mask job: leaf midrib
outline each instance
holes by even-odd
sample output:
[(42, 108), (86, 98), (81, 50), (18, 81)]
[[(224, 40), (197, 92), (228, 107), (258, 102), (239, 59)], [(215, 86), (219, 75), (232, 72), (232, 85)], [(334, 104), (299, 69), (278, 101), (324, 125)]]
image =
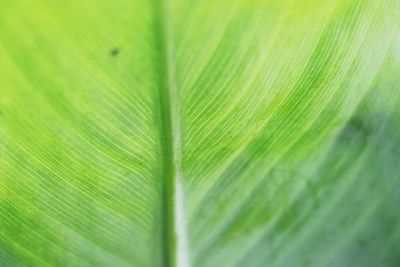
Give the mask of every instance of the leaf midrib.
[(170, 36), (170, 22), (168, 16), (168, 0), (155, 0), (154, 5), (154, 20), (156, 47), (158, 50), (158, 55), (157, 59), (159, 80), (158, 86), (159, 90), (158, 94), (159, 98), (160, 111), (159, 115), (160, 121), (160, 136), (162, 164), (161, 170), (162, 180), (162, 224), (161, 228), (162, 252), (162, 257), (160, 265), (166, 267), (186, 267), (186, 250), (181, 247), (185, 244), (186, 235), (183, 220), (183, 204), (180, 180), (181, 174), (181, 134), (179, 116), (179, 109), (178, 92), (175, 79), (173, 47)]

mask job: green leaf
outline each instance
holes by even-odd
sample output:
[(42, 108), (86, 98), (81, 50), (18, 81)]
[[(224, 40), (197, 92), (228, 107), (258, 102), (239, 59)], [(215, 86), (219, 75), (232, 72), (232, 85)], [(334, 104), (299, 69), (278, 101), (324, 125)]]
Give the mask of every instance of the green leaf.
[(2, 0), (0, 4), (0, 267), (80, 266), (113, 267), (135, 266), (196, 267), (304, 267), (395, 267), (400, 265), (400, 6), (399, 0), (200, 0)]

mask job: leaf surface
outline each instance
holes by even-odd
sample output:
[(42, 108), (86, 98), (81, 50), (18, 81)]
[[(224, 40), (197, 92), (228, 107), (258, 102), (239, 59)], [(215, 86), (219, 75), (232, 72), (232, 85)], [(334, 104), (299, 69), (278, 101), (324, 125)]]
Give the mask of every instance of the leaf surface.
[(398, 0), (375, 1), (371, 0), (232, 0), (129, 0), (61, 0), (3, 0), (0, 6), (0, 266), (10, 267), (75, 266), (108, 266), (225, 267), (245, 266), (298, 267), (396, 267), (400, 261), (400, 165), (400, 4)]

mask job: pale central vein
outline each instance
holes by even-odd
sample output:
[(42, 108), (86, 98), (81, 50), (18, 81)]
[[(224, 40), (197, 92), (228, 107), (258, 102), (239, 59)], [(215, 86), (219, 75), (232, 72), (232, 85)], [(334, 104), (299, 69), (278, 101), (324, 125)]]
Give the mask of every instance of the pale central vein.
[(163, 174), (164, 178), (163, 183), (164, 192), (163, 219), (164, 223), (163, 232), (163, 245), (164, 261), (162, 265), (168, 267), (188, 267), (189, 263), (187, 249), (187, 243), (185, 218), (184, 209), (184, 196), (181, 176), (181, 138), (179, 100), (178, 89), (175, 80), (173, 46), (170, 29), (171, 29), (168, 13), (168, 0), (157, 0), (155, 4), (156, 8), (155, 17), (155, 27), (157, 35), (159, 54), (159, 65), (160, 82), (159, 86), (161, 129), (161, 139), (163, 158)]

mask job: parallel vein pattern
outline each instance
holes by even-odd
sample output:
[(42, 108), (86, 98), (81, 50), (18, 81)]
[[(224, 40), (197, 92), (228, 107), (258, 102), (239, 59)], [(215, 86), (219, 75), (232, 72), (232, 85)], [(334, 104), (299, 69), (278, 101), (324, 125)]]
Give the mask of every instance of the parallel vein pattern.
[(400, 38), (400, 1), (350, 0), (85, 0), (6, 0), (0, 2), (0, 267), (72, 266), (77, 267), (156, 267), (265, 267), (398, 267), (400, 260), (400, 190)]
[[(158, 126), (154, 121), (155, 111), (160, 106), (157, 101), (158, 89), (154, 41), (152, 4), (143, 2), (121, 3), (105, 1), (54, 1), (3, 1), (0, 10), (0, 54), (1, 62), (0, 103), (1, 108), (0, 213), (0, 266), (127, 266), (154, 266), (161, 263), (161, 194), (162, 190), (160, 162), (162, 158), (158, 134)], [(121, 50), (117, 56), (110, 55), (112, 48)], [(135, 25), (134, 32), (125, 25)], [(127, 12), (127, 8), (139, 13)]]

